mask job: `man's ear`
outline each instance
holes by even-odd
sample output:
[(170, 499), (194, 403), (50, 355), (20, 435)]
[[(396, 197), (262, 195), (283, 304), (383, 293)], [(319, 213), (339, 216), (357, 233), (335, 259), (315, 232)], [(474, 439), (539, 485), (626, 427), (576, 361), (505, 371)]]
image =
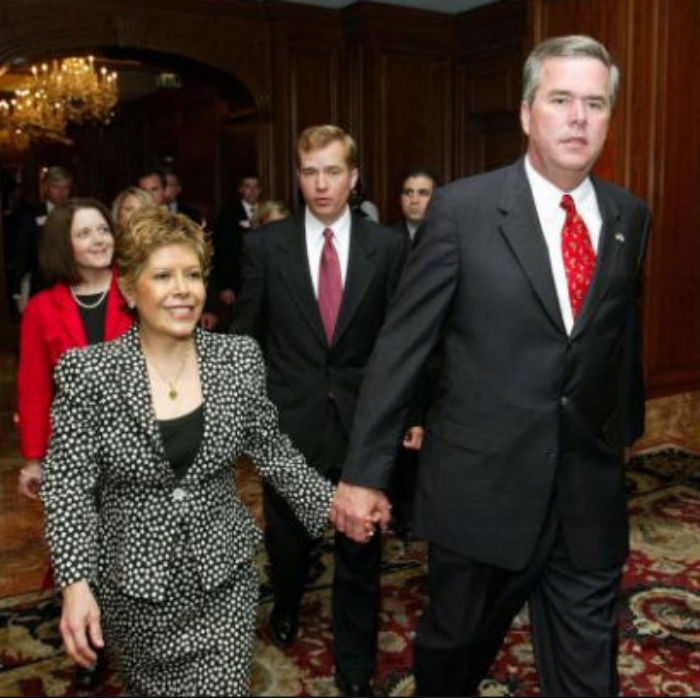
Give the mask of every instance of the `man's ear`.
[(351, 189), (354, 189), (357, 183), (359, 175), (359, 171), (356, 167), (351, 169)]
[(525, 135), (529, 136), (530, 130), (530, 106), (524, 99), (521, 103), (520, 112), (520, 116), (521, 126), (523, 131)]

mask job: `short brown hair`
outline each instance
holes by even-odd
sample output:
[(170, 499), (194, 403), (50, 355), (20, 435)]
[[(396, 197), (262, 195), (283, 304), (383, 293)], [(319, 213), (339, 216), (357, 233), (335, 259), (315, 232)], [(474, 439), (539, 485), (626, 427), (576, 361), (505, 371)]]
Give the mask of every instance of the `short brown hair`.
[(183, 214), (174, 213), (162, 207), (146, 207), (136, 212), (131, 219), (124, 236), (118, 241), (116, 260), (119, 285), (123, 293), (129, 293), (151, 254), (157, 249), (168, 245), (187, 244), (193, 249), (199, 260), (204, 278), (208, 276), (211, 257), (211, 247), (201, 227)]
[(81, 209), (95, 209), (103, 216), (114, 237), (114, 225), (108, 210), (100, 201), (90, 198), (72, 198), (54, 207), (48, 217), (40, 235), (39, 252), (39, 266), (43, 281), (48, 287), (60, 283), (71, 285), (76, 285), (83, 281), (75, 262), (71, 237), (71, 227), (76, 212)]
[(310, 127), (304, 130), (300, 135), (297, 142), (297, 165), (300, 165), (300, 154), (324, 148), (331, 143), (335, 141), (341, 142), (344, 146), (346, 155), (345, 158), (347, 165), (351, 168), (357, 168), (357, 147), (353, 138), (341, 128), (335, 125), (325, 124)]

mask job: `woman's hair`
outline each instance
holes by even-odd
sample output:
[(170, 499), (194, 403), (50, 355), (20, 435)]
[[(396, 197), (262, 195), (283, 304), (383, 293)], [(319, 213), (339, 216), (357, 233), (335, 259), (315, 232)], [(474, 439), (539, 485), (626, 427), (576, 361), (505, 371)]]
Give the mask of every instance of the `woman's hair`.
[(201, 227), (183, 214), (173, 213), (162, 207), (146, 207), (136, 212), (131, 219), (124, 236), (118, 241), (116, 259), (119, 287), (127, 294), (133, 289), (135, 282), (150, 256), (156, 249), (173, 244), (185, 244), (190, 246), (198, 257), (204, 278), (208, 276), (211, 258), (211, 246)]
[(253, 223), (255, 227), (260, 227), (271, 221), (283, 219), (290, 216), (290, 212), (285, 203), (279, 200), (268, 200), (258, 204), (253, 219)]
[(133, 196), (139, 201), (141, 206), (152, 206), (155, 204), (153, 199), (149, 193), (141, 188), (134, 186), (129, 186), (117, 194), (112, 204), (111, 212), (114, 223), (119, 227), (120, 214), (121, 208), (125, 199), (129, 196)]
[(54, 207), (48, 216), (41, 233), (38, 256), (40, 270), (44, 284), (51, 286), (60, 283), (75, 285), (83, 281), (75, 262), (71, 237), (71, 227), (76, 212), (81, 209), (95, 209), (103, 216), (114, 236), (114, 225), (108, 210), (100, 201), (90, 198), (72, 198)]

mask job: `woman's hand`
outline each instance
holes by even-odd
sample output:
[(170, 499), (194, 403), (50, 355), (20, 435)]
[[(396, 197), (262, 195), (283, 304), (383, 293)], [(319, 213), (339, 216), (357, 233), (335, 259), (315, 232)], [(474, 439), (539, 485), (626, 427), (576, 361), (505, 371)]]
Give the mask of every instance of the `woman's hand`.
[(63, 602), (61, 619), (59, 628), (68, 654), (75, 662), (87, 669), (97, 661), (97, 655), (94, 649), (101, 649), (104, 645), (100, 620), (100, 610), (87, 581), (82, 580), (66, 586), (63, 590)]
[(32, 499), (37, 499), (39, 494), (39, 490), (42, 478), (42, 469), (40, 460), (36, 459), (31, 459), (26, 461), (18, 476), (18, 492), (25, 497)]

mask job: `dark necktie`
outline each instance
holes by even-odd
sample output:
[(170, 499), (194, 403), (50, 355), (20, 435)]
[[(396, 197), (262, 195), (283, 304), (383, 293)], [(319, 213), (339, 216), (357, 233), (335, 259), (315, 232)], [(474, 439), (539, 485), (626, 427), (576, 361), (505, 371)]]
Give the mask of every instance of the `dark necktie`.
[(322, 232), (325, 240), (321, 255), (319, 271), (318, 292), (318, 299), (319, 309), (325, 330), (328, 344), (331, 344), (342, 297), (342, 281), (340, 263), (337, 251), (333, 243), (333, 231), (327, 228)]
[(574, 319), (578, 316), (591, 280), (595, 264), (596, 256), (588, 230), (583, 220), (577, 212), (573, 198), (568, 194), (564, 194), (559, 205), (567, 212), (561, 235), (561, 246), (563, 259), (568, 285), (569, 297)]

